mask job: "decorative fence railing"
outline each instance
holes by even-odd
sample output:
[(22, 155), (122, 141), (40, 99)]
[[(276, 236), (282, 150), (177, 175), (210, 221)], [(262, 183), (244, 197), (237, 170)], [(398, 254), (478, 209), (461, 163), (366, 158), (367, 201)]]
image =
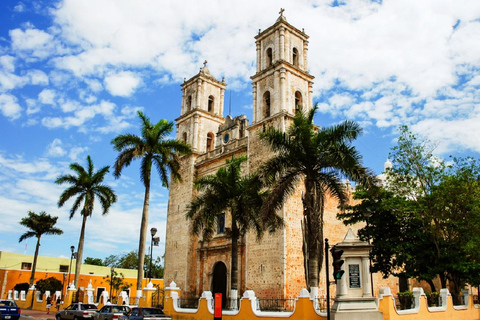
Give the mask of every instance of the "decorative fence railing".
[(158, 308), (159, 307), (163, 309), (164, 305), (164, 290), (158, 287), (157, 286), (157, 290), (153, 293), (152, 298), (152, 305), (150, 306)]
[(456, 306), (461, 305), (466, 305), (465, 296), (461, 294), (451, 294), (452, 298), (453, 305)]
[(74, 303), (83, 302), (80, 299), (80, 297), (83, 295), (78, 291), (72, 293), (72, 303)]
[(404, 310), (411, 309), (415, 308), (415, 300), (413, 296), (414, 295), (399, 295), (394, 298), (397, 310)]
[(266, 299), (258, 298), (257, 301), (257, 310), (266, 311), (293, 311), (295, 308), (295, 299)]
[(178, 306), (180, 308), (186, 308), (193, 309), (197, 309), (199, 304), (199, 298), (181, 298), (177, 300)]
[(437, 307), (442, 305), (442, 298), (438, 292), (433, 292), (431, 293), (426, 293), (428, 307)]

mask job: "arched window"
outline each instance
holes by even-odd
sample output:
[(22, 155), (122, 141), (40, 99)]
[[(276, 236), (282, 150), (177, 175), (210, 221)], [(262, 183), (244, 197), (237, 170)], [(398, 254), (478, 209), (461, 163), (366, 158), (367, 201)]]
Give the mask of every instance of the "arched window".
[(264, 104), (263, 111), (263, 115), (265, 119), (271, 115), (271, 102), (270, 93), (271, 92), (267, 91), (264, 93), (263, 100), (263, 106)]
[(208, 99), (208, 112), (213, 112), (214, 108), (214, 96), (212, 95), (210, 95)]
[(192, 101), (192, 97), (190, 94), (187, 98), (187, 112), (191, 111)]
[(298, 91), (296, 91), (295, 94), (295, 114), (303, 109), (303, 103), (302, 94)]
[(273, 53), (272, 48), (268, 48), (266, 51), (266, 66), (269, 67), (272, 65), (273, 61)]
[(183, 141), (186, 142), (187, 142), (187, 133), (185, 132), (183, 132), (182, 137)]
[(299, 54), (297, 49), (295, 48), (293, 48), (292, 61), (293, 65), (297, 67), (299, 66)]
[(217, 219), (217, 234), (224, 234), (225, 232), (225, 215), (223, 212)]
[(209, 132), (207, 135), (207, 139), (206, 146), (207, 152), (213, 150), (214, 142), (214, 137), (213, 133)]

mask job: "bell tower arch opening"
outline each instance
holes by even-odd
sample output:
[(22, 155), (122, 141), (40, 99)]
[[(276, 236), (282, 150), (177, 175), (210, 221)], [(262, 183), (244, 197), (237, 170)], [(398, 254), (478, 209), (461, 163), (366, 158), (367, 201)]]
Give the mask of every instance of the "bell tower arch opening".
[(292, 63), (295, 67), (299, 67), (299, 53), (297, 49), (298, 48), (293, 48), (292, 53)]
[(267, 91), (264, 93), (263, 100), (263, 117), (266, 118), (270, 117), (271, 113), (271, 96), (269, 91)]
[(207, 135), (206, 149), (207, 153), (208, 151), (212, 151), (214, 147), (214, 134), (211, 132), (210, 131)]
[(271, 65), (272, 67), (273, 61), (273, 51), (271, 47), (266, 50), (266, 68), (270, 67)]
[(303, 110), (303, 100), (301, 92), (297, 91), (295, 93), (295, 115), (298, 112)]
[(208, 99), (208, 112), (214, 112), (214, 96), (212, 95), (210, 95)]
[(219, 262), (216, 262), (213, 269), (213, 273), (211, 289), (213, 295), (216, 293), (221, 293), (222, 295), (222, 307), (225, 307), (227, 299), (226, 300), (227, 286), (227, 269), (226, 264), (221, 261), (217, 261)]

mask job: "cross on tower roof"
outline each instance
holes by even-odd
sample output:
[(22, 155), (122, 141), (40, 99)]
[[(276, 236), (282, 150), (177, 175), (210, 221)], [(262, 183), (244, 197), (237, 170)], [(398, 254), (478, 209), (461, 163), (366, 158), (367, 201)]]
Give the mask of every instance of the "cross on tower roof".
[(203, 64), (204, 64), (204, 66), (205, 68), (207, 64), (207, 60), (205, 60)]
[(282, 17), (283, 16), (283, 12), (286, 10), (283, 8), (281, 8), (279, 13)]

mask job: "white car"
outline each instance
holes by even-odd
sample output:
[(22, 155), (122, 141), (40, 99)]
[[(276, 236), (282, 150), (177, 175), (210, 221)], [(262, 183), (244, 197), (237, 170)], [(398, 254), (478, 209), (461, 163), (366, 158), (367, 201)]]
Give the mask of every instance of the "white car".
[(94, 314), (98, 311), (97, 307), (93, 304), (73, 303), (65, 309), (57, 312), (55, 316), (56, 320), (73, 320), (88, 319), (92, 319)]

